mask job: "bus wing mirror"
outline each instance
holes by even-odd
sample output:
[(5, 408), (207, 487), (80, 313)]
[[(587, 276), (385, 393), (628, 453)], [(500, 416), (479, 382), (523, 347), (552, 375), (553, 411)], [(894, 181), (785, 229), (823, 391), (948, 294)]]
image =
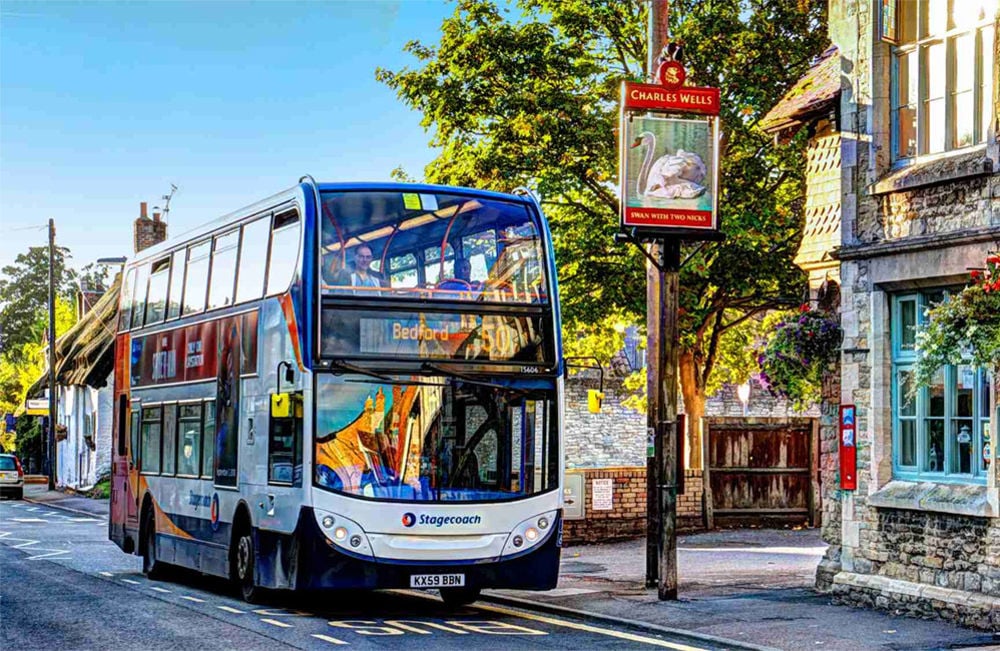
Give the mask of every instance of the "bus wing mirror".
[(274, 394), (271, 394), (271, 418), (289, 418), (291, 411), (291, 397), (289, 393), (278, 393)]

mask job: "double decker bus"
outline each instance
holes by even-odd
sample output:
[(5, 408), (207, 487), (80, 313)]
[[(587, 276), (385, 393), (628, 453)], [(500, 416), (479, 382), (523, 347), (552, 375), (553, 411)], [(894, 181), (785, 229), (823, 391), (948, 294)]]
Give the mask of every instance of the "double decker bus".
[(483, 588), (550, 589), (556, 585), (561, 544), (563, 379), (557, 287), (550, 232), (533, 197), (440, 186), (400, 184), (318, 184), (306, 176), (297, 186), (142, 252), (125, 269), (115, 350), (115, 428), (109, 537), (126, 552), (142, 556), (144, 572), (154, 577), (173, 564), (233, 580), (249, 602), (268, 589), (434, 588), (448, 604), (470, 603)]

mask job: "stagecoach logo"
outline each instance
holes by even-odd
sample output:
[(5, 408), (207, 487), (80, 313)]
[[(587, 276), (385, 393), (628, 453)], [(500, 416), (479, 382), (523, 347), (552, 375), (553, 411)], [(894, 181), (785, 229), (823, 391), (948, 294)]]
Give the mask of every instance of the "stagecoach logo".
[(410, 512), (402, 514), (402, 524), (406, 527), (412, 527), (418, 524), (421, 525), (437, 527), (468, 525), (480, 525), (482, 520), (480, 515), (443, 516), (435, 515), (421, 514), (418, 516)]
[(215, 493), (212, 497), (210, 512), (211, 527), (213, 532), (218, 531), (219, 526), (220, 510), (218, 493)]

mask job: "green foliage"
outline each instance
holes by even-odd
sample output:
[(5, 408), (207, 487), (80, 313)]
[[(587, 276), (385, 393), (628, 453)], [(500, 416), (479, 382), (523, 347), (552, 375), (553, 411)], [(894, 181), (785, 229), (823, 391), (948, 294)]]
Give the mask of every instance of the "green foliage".
[[(46, 350), (39, 334), (39, 340), (30, 341), (11, 351), (4, 350), (0, 357), (0, 414), (14, 412), (24, 404), (27, 390), (41, 375), (47, 367)], [(56, 301), (56, 333), (58, 338), (76, 323), (76, 312), (72, 302), (60, 296)], [(48, 326), (47, 311), (36, 316), (35, 322), (31, 324), (32, 331), (43, 333)]]
[[(30, 247), (27, 253), (19, 254), (13, 264), (5, 266), (0, 272), (0, 336), (0, 351), (18, 361), (25, 344), (40, 341), (43, 333), (47, 327), (47, 322), (39, 316), (47, 313), (48, 297), (48, 247)], [(65, 265), (70, 256), (67, 248), (57, 247), (54, 253), (54, 268), (57, 295), (67, 300), (73, 299), (75, 273)]]
[(760, 379), (773, 393), (789, 399), (796, 409), (801, 409), (820, 400), (823, 374), (839, 359), (842, 332), (838, 322), (826, 313), (806, 308), (804, 312), (787, 314), (776, 325), (757, 358), (761, 370)]
[[(404, 103), (420, 112), (440, 155), (424, 170), (427, 181), (505, 191), (526, 185), (539, 194), (553, 229), (567, 342), (581, 329), (601, 324), (610, 313), (644, 321), (646, 277), (644, 256), (633, 247), (613, 242), (618, 220), (616, 136), (619, 86), (622, 79), (645, 80), (647, 3), (637, 0), (594, 2), (587, 0), (520, 0), (520, 20), (490, 0), (460, 0), (453, 15), (443, 22), (438, 43), (409, 42), (405, 49), (417, 59), (417, 68), (377, 71), (375, 77), (395, 90)], [(690, 83), (722, 88), (722, 156), (720, 208), (726, 241), (685, 247), (683, 255), (688, 261), (681, 273), (681, 343), (696, 367), (699, 393), (711, 385), (726, 332), (742, 326), (747, 318), (781, 305), (798, 304), (805, 276), (791, 263), (800, 239), (805, 133), (780, 149), (755, 125), (826, 47), (825, 0), (790, 2), (783, 0), (674, 0), (669, 7), (672, 38), (684, 41)]]
[(611, 314), (592, 324), (586, 324), (578, 321), (563, 327), (563, 348), (565, 357), (595, 357), (603, 364), (607, 365), (613, 357), (621, 351), (625, 343), (625, 332), (630, 323), (623, 314)]
[(927, 325), (917, 333), (917, 348), (921, 353), (915, 369), (914, 389), (929, 385), (938, 369), (944, 365), (971, 362), (976, 365), (987, 368), (1000, 368), (1000, 254), (987, 257), (985, 272), (973, 271), (972, 282), (965, 289), (945, 302), (929, 310)]
[(109, 499), (111, 491), (111, 481), (110, 477), (106, 477), (99, 480), (89, 492), (88, 497), (95, 499)]
[(29, 456), (37, 454), (40, 447), (40, 439), (42, 435), (42, 418), (20, 417), (17, 424), (16, 431), (16, 453), (23, 461)]

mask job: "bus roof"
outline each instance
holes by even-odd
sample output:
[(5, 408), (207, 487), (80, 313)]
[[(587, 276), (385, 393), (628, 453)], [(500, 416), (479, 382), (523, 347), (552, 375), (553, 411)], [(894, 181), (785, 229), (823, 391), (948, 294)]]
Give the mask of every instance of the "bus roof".
[[(162, 255), (176, 248), (181, 244), (198, 240), (228, 223), (237, 221), (281, 204), (285, 203), (295, 197), (298, 191), (308, 188), (308, 184), (301, 183), (219, 217), (199, 225), (140, 252), (127, 262), (127, 267), (133, 266), (139, 262)], [(317, 182), (319, 192), (375, 191), (394, 192), (441, 193), (463, 195), (471, 195), (529, 204), (533, 201), (528, 196), (502, 193), (493, 191), (451, 186), (415, 183), (383, 182), (357, 182), (329, 183)]]

